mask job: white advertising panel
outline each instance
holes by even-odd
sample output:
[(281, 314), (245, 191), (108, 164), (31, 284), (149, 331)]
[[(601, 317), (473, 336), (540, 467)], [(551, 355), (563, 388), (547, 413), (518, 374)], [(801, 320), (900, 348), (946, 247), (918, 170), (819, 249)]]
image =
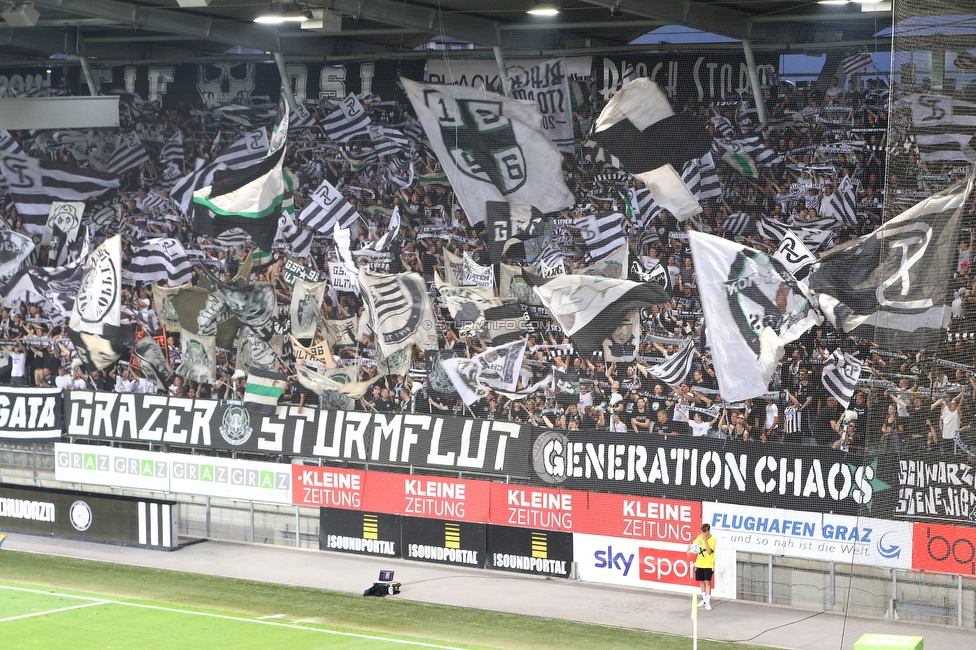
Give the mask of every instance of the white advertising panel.
[[(576, 533), (574, 537), (574, 560), (577, 565), (580, 579), (585, 581), (654, 589), (682, 593), (692, 593), (699, 590), (699, 584), (695, 581), (694, 568), (695, 557), (687, 554), (688, 545), (662, 542), (644, 542), (640, 540), (600, 536)], [(722, 544), (720, 539), (716, 551), (716, 565), (712, 593), (718, 598), (734, 599), (736, 595), (736, 573), (735, 552)]]
[(703, 519), (712, 525), (712, 531), (727, 548), (748, 552), (892, 568), (910, 569), (912, 560), (912, 527), (910, 523), (867, 518), (705, 502), (703, 506)]
[(291, 465), (282, 463), (272, 463), (180, 454), (170, 454), (170, 491), (175, 492), (272, 503), (291, 504)]
[(268, 463), (215, 457), (121, 449), (99, 446), (55, 443), (56, 479), (63, 482), (119, 487), (285, 504), (291, 505), (291, 465), (282, 463)]
[(169, 491), (169, 465), (164, 454), (91, 445), (75, 445), (63, 443), (55, 443), (55, 477), (57, 481), (166, 492)]

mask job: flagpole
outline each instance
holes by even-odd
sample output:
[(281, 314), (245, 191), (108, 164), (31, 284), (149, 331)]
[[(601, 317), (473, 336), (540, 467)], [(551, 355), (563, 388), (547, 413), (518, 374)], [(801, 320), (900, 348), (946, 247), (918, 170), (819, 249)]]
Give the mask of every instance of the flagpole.
[(698, 592), (696, 591), (692, 593), (692, 607), (691, 616), (693, 623), (693, 650), (698, 650), (698, 605), (697, 601), (698, 597)]

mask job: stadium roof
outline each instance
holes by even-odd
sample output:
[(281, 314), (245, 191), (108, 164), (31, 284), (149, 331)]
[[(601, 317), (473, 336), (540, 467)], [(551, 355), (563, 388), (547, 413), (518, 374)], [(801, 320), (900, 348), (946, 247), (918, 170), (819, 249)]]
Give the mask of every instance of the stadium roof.
[[(550, 18), (526, 14), (539, 0), (315, 0), (284, 3), (274, 9), (320, 15), (322, 9), (341, 14), (341, 29), (302, 29), (296, 22), (279, 25), (255, 24), (254, 18), (271, 10), (268, 0), (32, 0), (40, 18), (33, 27), (0, 26), (0, 64), (38, 63), (51, 57), (81, 55), (104, 64), (153, 64), (268, 57), (265, 52), (280, 52), (290, 62), (322, 62), (374, 58), (426, 57), (425, 49), (451, 47), (457, 56), (491, 56), (490, 48), (500, 46), (505, 56), (591, 55), (653, 49), (741, 49), (740, 39), (749, 39), (756, 50), (815, 52), (889, 48), (890, 41), (876, 34), (891, 26), (890, 3), (829, 5), (791, 0), (678, 1), (616, 0), (556, 0), (561, 14)], [(658, 41), (647, 33), (665, 25), (681, 25), (728, 38), (706, 43), (666, 43), (676, 40), (663, 33)]]

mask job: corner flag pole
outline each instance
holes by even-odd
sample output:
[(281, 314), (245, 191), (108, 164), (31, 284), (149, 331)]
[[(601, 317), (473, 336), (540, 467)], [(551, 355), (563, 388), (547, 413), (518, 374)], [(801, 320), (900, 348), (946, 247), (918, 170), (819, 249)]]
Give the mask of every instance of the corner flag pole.
[(693, 650), (698, 650), (698, 595), (697, 591), (692, 594), (692, 605), (691, 618), (693, 622)]

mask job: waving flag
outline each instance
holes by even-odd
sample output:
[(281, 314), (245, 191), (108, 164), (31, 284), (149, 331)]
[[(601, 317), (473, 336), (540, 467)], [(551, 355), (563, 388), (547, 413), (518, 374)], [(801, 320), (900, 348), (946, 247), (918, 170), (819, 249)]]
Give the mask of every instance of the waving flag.
[(486, 220), (486, 201), (503, 201), (528, 203), (546, 214), (574, 205), (574, 197), (565, 184), (562, 174), (562, 155), (541, 129), (542, 116), (535, 102), (518, 101), (485, 91), (467, 87), (420, 84), (401, 77), (408, 97), (430, 140), (430, 144), (449, 179), (470, 222), (481, 223)]
[(367, 113), (354, 94), (350, 93), (347, 97), (339, 102), (335, 110), (331, 112), (321, 121), (320, 125), (330, 139), (336, 142), (346, 142), (358, 135), (368, 135), (371, 121)]
[(309, 203), (298, 216), (308, 229), (330, 234), (336, 226), (349, 229), (359, 216), (354, 206), (348, 202), (338, 190), (324, 179), (321, 184), (309, 198)]

